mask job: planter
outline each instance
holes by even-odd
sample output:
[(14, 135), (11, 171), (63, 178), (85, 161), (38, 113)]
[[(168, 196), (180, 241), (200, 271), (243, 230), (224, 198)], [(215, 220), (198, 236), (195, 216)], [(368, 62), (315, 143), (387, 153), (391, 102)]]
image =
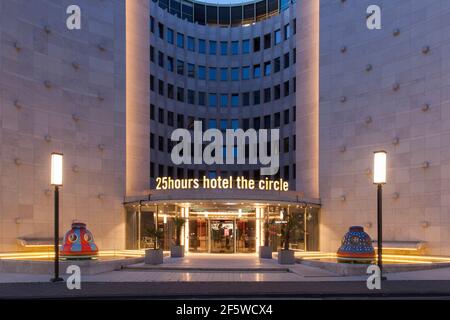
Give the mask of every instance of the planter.
[(180, 258), (184, 257), (184, 245), (180, 245), (182, 246), (172, 246), (171, 249), (171, 257), (174, 258)]
[(163, 263), (163, 251), (160, 249), (155, 250), (153, 249), (149, 249), (145, 251), (145, 255), (144, 262), (145, 264), (158, 265)]
[(259, 258), (262, 259), (272, 259), (272, 248), (268, 246), (260, 246), (259, 253)]
[(295, 264), (295, 260), (294, 251), (290, 250), (279, 250), (278, 253), (278, 263), (284, 265), (286, 265)]

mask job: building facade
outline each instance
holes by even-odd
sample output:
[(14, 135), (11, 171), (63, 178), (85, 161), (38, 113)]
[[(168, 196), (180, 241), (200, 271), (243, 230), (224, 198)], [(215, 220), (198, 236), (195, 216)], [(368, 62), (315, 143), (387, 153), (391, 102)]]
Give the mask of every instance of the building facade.
[[(87, 223), (101, 249), (141, 249), (152, 245), (149, 231), (155, 225), (164, 231), (163, 249), (169, 249), (174, 239), (173, 216), (185, 218), (182, 236), (186, 251), (220, 253), (256, 252), (268, 236), (274, 251), (282, 245), (283, 222), (288, 214), (299, 217), (290, 248), (301, 250), (335, 251), (349, 226), (362, 224), (373, 238), (376, 232), (376, 192), (371, 180), (373, 151), (384, 148), (388, 153), (388, 182), (385, 187), (384, 239), (392, 241), (424, 241), (430, 254), (450, 255), (449, 168), (447, 138), (449, 134), (448, 60), (450, 4), (446, 0), (414, 1), (294, 0), (233, 1), (229, 2), (148, 0), (75, 1), (81, 8), (82, 30), (68, 30), (66, 24), (68, 1), (49, 2), (17, 0), (5, 0), (0, 3), (1, 163), (0, 251), (26, 250), (17, 243), (31, 243), (51, 237), (53, 225), (53, 199), (49, 179), (50, 152), (64, 152), (64, 185), (62, 191), (61, 228), (66, 230), (75, 219)], [(204, 129), (280, 129), (279, 171), (268, 180), (288, 182), (288, 191), (208, 188), (177, 190), (158, 190), (158, 178), (213, 180), (239, 178), (254, 182), (266, 181), (257, 164), (211, 165), (175, 165), (171, 158), (173, 130), (192, 129), (198, 120)], [(370, 31), (366, 26), (366, 8), (374, 3), (382, 8), (382, 29)], [(269, 233), (264, 232), (266, 223), (270, 223)]]

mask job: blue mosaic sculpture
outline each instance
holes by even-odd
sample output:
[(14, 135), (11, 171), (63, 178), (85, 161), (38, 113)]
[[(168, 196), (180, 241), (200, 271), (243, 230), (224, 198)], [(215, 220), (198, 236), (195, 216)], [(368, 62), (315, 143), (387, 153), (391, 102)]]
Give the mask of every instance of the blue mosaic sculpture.
[(337, 256), (338, 262), (347, 263), (359, 263), (363, 264), (372, 263), (375, 259), (375, 251), (372, 245), (372, 241), (369, 235), (365, 232), (363, 227), (359, 226), (352, 226), (343, 238), (341, 247), (337, 250)]

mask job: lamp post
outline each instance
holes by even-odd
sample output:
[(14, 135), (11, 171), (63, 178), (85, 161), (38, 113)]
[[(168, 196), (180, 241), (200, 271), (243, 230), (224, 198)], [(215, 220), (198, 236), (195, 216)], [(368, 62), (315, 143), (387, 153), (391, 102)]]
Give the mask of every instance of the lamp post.
[(51, 153), (51, 185), (54, 186), (54, 251), (55, 255), (54, 260), (54, 278), (51, 279), (51, 282), (60, 282), (64, 280), (59, 277), (59, 189), (63, 183), (63, 154), (59, 153)]
[(387, 153), (384, 151), (375, 151), (374, 154), (374, 166), (373, 183), (377, 185), (377, 243), (378, 251), (377, 249), (378, 258), (377, 260), (380, 271), (380, 275), (382, 280), (387, 279), (383, 276), (382, 253), (382, 186), (386, 183)]

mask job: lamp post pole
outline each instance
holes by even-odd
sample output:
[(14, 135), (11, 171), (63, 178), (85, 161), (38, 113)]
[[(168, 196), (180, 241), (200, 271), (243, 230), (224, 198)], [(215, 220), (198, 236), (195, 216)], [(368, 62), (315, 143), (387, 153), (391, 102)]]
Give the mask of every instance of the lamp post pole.
[(63, 281), (63, 279), (59, 277), (59, 186), (55, 184), (54, 195), (54, 252), (55, 256), (54, 261), (54, 278), (51, 279), (52, 282), (59, 282)]
[(378, 251), (377, 249), (378, 259), (377, 259), (379, 270), (380, 268), (380, 275), (382, 280), (384, 280), (383, 277), (383, 273), (382, 252), (382, 184), (378, 184), (377, 187), (377, 240), (377, 245)]

